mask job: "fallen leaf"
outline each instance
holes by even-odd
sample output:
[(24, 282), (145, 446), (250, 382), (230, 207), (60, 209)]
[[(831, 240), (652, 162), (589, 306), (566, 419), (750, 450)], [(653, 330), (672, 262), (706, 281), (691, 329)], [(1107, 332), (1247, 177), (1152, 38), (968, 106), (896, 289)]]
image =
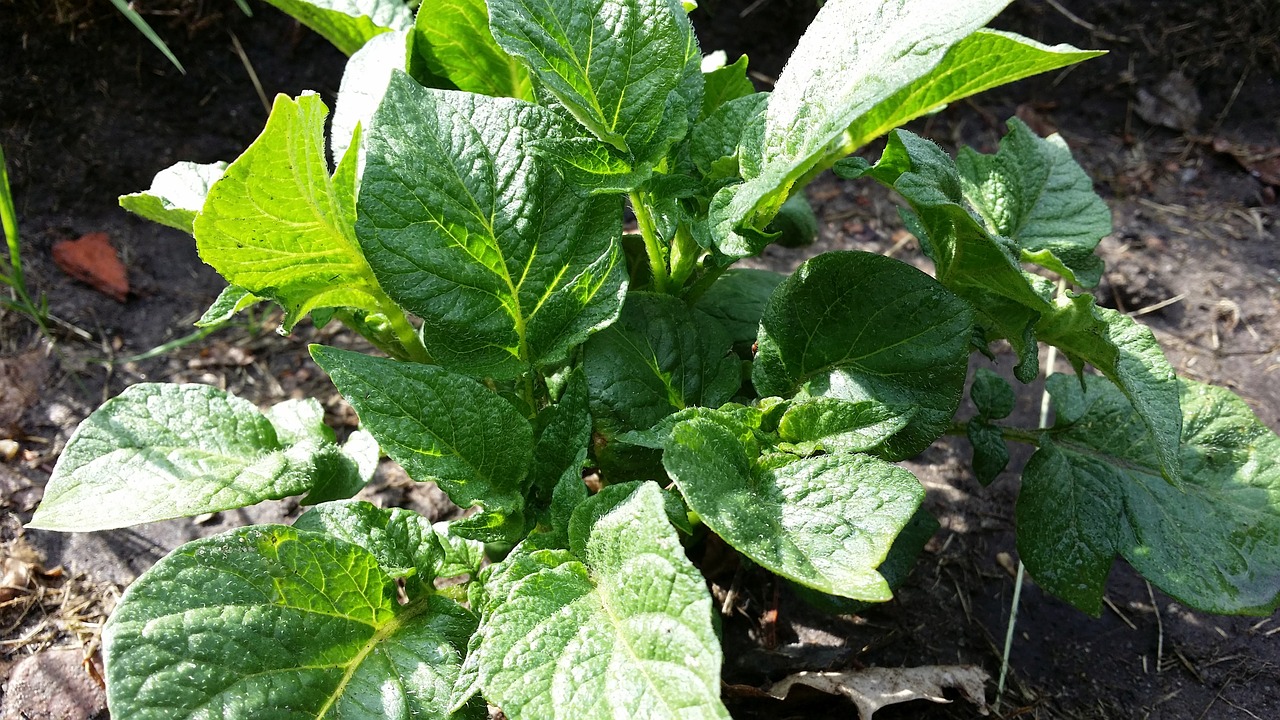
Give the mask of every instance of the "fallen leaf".
[(1217, 152), (1231, 155), (1245, 170), (1265, 184), (1280, 188), (1280, 147), (1273, 146), (1238, 144), (1223, 138), (1215, 138), (1212, 142), (1213, 149)]
[(1189, 79), (1179, 71), (1175, 71), (1164, 78), (1152, 91), (1142, 88), (1138, 90), (1135, 112), (1145, 121), (1151, 124), (1183, 131), (1190, 131), (1194, 129), (1202, 109), (1202, 105), (1195, 87)]
[(71, 277), (86, 283), (119, 302), (125, 302), (129, 288), (125, 269), (105, 232), (88, 233), (77, 240), (62, 240), (53, 245), (53, 259), (60, 269)]
[(48, 368), (44, 351), (37, 348), (11, 357), (0, 357), (0, 438), (10, 434), (9, 429), (16, 425), (26, 411), (39, 396), (41, 387), (46, 376)]
[(937, 703), (950, 703), (944, 696), (944, 688), (955, 688), (969, 701), (977, 706), (981, 715), (987, 715), (984, 684), (990, 679), (986, 672), (975, 666), (924, 666), (913, 668), (870, 668), (849, 672), (803, 672), (792, 675), (773, 685), (767, 692), (773, 697), (783, 700), (794, 685), (804, 685), (829, 694), (843, 695), (853, 701), (858, 708), (860, 720), (871, 720), (874, 712), (888, 705), (917, 700), (927, 700)]

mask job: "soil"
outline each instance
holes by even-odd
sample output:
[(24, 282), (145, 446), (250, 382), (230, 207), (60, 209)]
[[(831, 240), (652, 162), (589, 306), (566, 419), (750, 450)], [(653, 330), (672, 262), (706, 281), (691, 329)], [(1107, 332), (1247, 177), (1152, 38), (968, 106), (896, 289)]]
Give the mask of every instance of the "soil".
[[(1, 605), (0, 676), (21, 657), (61, 644), (94, 654), (95, 634), (119, 589), (179, 542), (249, 522), (289, 520), (298, 510), (294, 502), (96, 535), (63, 535), (21, 530), (69, 433), (96, 405), (134, 382), (163, 380), (217, 384), (263, 405), (306, 394), (323, 399), (335, 428), (350, 429), (355, 418), (305, 353), (306, 341), (357, 344), (344, 333), (301, 326), (287, 339), (272, 333), (278, 317), (263, 312), (151, 360), (131, 357), (184, 336), (223, 286), (183, 234), (135, 218), (117, 207), (116, 196), (148, 187), (153, 174), (179, 160), (232, 160), (260, 131), (267, 112), (246, 66), (251, 67), (266, 96), (312, 89), (332, 101), (345, 59), (321, 39), (260, 3), (251, 19), (226, 3), (140, 3), (149, 16), (188, 70), (180, 75), (106, 3), (1, 1), (0, 41), (10, 70), (0, 78), (0, 136), (17, 200), (28, 279), (60, 320), (51, 348), (21, 317), (0, 315), (0, 378), (20, 390), (5, 402), (25, 406), (0, 432), (18, 441), (18, 457), (0, 465), (0, 538), (10, 559), (29, 543), (45, 556), (31, 568), (66, 566), (64, 574), (32, 572), (27, 593)], [(1151, 325), (1180, 374), (1230, 387), (1273, 429), (1280, 429), (1280, 247), (1275, 189), (1264, 183), (1267, 167), (1221, 150), (1280, 147), (1280, 17), (1266, 0), (1223, 0), (1206, 6), (1190, 0), (1021, 0), (993, 24), (1043, 40), (1111, 51), (1081, 67), (1018, 83), (959, 103), (911, 127), (951, 148), (962, 142), (991, 152), (1008, 117), (1016, 113), (1036, 129), (1060, 131), (1113, 209), (1115, 230), (1100, 247), (1109, 268), (1098, 299)], [(969, 450), (962, 440), (946, 440), (907, 464), (929, 488), (927, 505), (943, 525), (893, 602), (852, 615), (831, 616), (812, 609), (763, 573), (736, 570), (736, 560), (709, 546), (696, 551), (725, 607), (726, 698), (736, 718), (852, 717), (853, 704), (815, 693), (793, 692), (786, 703), (761, 697), (757, 689), (800, 669), (977, 665), (992, 675), (987, 699), (994, 703), (1017, 567), (1012, 510), (1018, 487), (1014, 471), (982, 489), (968, 470)], [(1108, 583), (1108, 609), (1094, 619), (1041, 592), (1029, 576), (1023, 582), (1000, 717), (1174, 720), (1280, 718), (1280, 613), (1268, 618), (1211, 616), (1189, 610), (1150, 587), (1120, 560)], [(761, 262), (787, 270), (817, 251), (849, 247), (888, 253), (927, 267), (897, 218), (895, 199), (877, 187), (824, 176), (809, 191), (824, 228), (817, 244), (802, 253), (770, 250)], [(761, 87), (767, 88), (818, 5), (810, 0), (704, 0), (694, 16), (705, 51), (747, 52)], [(132, 293), (120, 303), (62, 274), (51, 260), (54, 242), (106, 231), (126, 264)], [(1174, 71), (1187, 78), (1202, 106), (1192, 125), (1178, 130), (1151, 125), (1139, 113), (1141, 91), (1153, 95)], [(369, 494), (382, 504), (405, 504), (438, 519), (453, 511), (431, 487), (414, 485), (387, 463)], [(953, 705), (903, 704), (877, 711), (876, 718), (970, 718), (978, 709), (959, 699)], [(1025, 426), (1037, 422), (1041, 383), (1022, 390), (1017, 419)]]

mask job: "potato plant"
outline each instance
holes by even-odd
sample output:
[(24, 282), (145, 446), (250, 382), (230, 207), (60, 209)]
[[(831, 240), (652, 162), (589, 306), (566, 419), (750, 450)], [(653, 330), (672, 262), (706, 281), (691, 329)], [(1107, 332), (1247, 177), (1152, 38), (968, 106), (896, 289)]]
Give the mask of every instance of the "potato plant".
[[(898, 126), (970, 94), (1097, 55), (982, 28), (1009, 0), (829, 0), (818, 14), (770, 94), (754, 91), (743, 58), (730, 65), (702, 56), (684, 5), (674, 0), (424, 0), (416, 15), (397, 0), (272, 0), (351, 54), (331, 120), (320, 96), (278, 97), (262, 135), (230, 165), (180, 164), (159, 174), (150, 190), (121, 198), (125, 208), (193, 234), (200, 253), (230, 284), (202, 321), (215, 323), (258, 301), (281, 305), (285, 333), (303, 318), (347, 324), (381, 351), (379, 356), (314, 345), (311, 354), (358, 413), (363, 427), (339, 446), (315, 400), (284, 402), (265, 411), (208, 386), (140, 384), (107, 402), (80, 425), (62, 455), (31, 527), (82, 532), (215, 511), (298, 494), (310, 508), (293, 526), (247, 527), (179, 547), (130, 587), (103, 633), (109, 703), (115, 718), (472, 718), (494, 705), (511, 718), (728, 717), (720, 698), (721, 651), (709, 591), (684, 549), (712, 534), (818, 603), (881, 602), (937, 524), (921, 509), (923, 487), (899, 462), (951, 432), (968, 433), (984, 483), (1005, 468), (1009, 440), (1037, 446), (1023, 473), (1017, 512), (1019, 552), (1040, 585), (1084, 611), (1098, 613), (1108, 570), (1118, 555), (1183, 604), (1217, 613), (1270, 613), (1280, 602), (1280, 441), (1229, 391), (1177, 378), (1148, 329), (1081, 292), (1101, 277), (1097, 247), (1111, 216), (1060, 137), (1040, 138), (1015, 119), (994, 155), (963, 149), (957, 158)], [(907, 203), (901, 216), (935, 266), (934, 275), (868, 252), (829, 252), (790, 275), (732, 267), (773, 243), (809, 241), (816, 227), (804, 184), (824, 170), (893, 188)], [(1049, 378), (1057, 419), (1047, 430), (1007, 426), (1015, 393), (993, 373), (980, 372), (970, 390), (979, 415), (957, 424), (970, 356), (1000, 340), (1012, 347), (1020, 382), (1037, 377), (1039, 344), (1056, 345), (1076, 370)], [(372, 475), (380, 451), (472, 513), (450, 524), (349, 500)], [(888, 133), (887, 147), (874, 165), (850, 153)]]

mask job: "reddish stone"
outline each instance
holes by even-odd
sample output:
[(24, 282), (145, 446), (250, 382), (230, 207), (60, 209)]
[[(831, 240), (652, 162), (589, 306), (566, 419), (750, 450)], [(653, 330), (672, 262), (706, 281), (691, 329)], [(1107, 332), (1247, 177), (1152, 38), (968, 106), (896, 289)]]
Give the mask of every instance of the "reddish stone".
[(104, 691), (86, 667), (81, 650), (77, 648), (58, 648), (45, 651), (22, 660), (11, 671), (3, 702), (3, 719), (8, 720), (91, 720), (105, 715), (106, 707)]
[(130, 292), (125, 269), (105, 232), (88, 233), (75, 241), (66, 240), (55, 243), (53, 247), (53, 259), (60, 269), (72, 277), (88, 284), (119, 302), (124, 302)]

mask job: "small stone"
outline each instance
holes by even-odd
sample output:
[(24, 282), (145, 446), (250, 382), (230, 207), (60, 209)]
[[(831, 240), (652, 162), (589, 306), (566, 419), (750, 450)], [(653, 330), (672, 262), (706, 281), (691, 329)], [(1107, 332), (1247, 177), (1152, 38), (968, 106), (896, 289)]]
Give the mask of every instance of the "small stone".
[(0, 439), (0, 459), (6, 462), (11, 462), (17, 455), (20, 450), (20, 445), (15, 441), (11, 439)]
[(104, 294), (122, 303), (127, 299), (129, 288), (125, 269), (105, 232), (88, 233), (77, 240), (66, 240), (55, 243), (53, 247), (53, 258), (58, 267), (72, 277), (88, 284)]
[(92, 720), (103, 715), (107, 709), (104, 691), (85, 667), (82, 650), (75, 648), (57, 648), (39, 653), (22, 660), (13, 668), (6, 688), (1, 716), (5, 718), (24, 718), (28, 720)]

